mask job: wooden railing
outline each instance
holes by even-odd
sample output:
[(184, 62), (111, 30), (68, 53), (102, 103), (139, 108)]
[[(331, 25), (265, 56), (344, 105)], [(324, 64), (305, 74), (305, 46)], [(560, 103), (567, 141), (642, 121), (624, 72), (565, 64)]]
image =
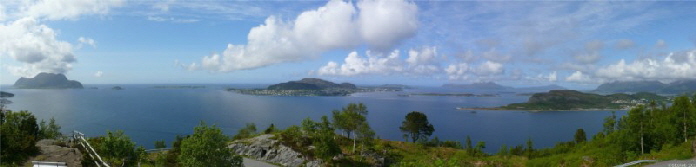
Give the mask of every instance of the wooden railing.
[(73, 133), (73, 139), (81, 145), (86, 151), (93, 160), (98, 167), (104, 166), (105, 167), (110, 167), (106, 162), (102, 160), (102, 159), (97, 153), (95, 150), (84, 137), (84, 134), (78, 131), (74, 130)]

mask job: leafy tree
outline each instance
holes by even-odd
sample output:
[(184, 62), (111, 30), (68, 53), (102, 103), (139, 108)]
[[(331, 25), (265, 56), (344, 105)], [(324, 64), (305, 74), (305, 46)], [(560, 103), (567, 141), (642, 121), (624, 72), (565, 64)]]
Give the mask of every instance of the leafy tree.
[(604, 118), (603, 130), (606, 135), (607, 133), (607, 135), (613, 132), (616, 128), (616, 124), (617, 118), (615, 112), (616, 111), (611, 111), (612, 115)]
[(467, 135), (466, 140), (466, 148), (468, 152), (471, 152), (473, 148), (472, 141), (469, 135)]
[(232, 153), (227, 147), (228, 137), (222, 134), (222, 130), (214, 125), (210, 126), (206, 125), (203, 121), (198, 126), (194, 128), (194, 133), (190, 136), (182, 140), (181, 145), (181, 152), (178, 158), (180, 165), (185, 166), (241, 166), (241, 159), (232, 154)]
[(39, 134), (41, 139), (57, 139), (61, 137), (62, 137), (62, 135), (60, 131), (61, 127), (61, 126), (56, 124), (54, 118), (51, 118), (49, 123), (47, 124), (46, 125), (46, 121), (42, 120), (39, 125)]
[(510, 150), (507, 145), (503, 144), (499, 150), (497, 154), (498, 155), (503, 156), (507, 156), (511, 153), (509, 153)]
[(276, 129), (274, 124), (272, 122), (269, 127), (265, 130), (264, 129), (264, 134), (270, 134), (278, 130)]
[(574, 137), (575, 138), (575, 142), (578, 143), (585, 142), (587, 139), (586, 134), (582, 128), (581, 129), (577, 129)]
[[(351, 138), (351, 133), (359, 129), (364, 124), (368, 124), (366, 118), (367, 113), (368, 115), (367, 107), (361, 103), (356, 104), (354, 103), (350, 103), (340, 111), (336, 110), (332, 111), (334, 121), (333, 124), (336, 129), (342, 129), (346, 133), (348, 138)], [(353, 152), (355, 152), (356, 144), (356, 137), (353, 137)]]
[(137, 155), (135, 151), (135, 143), (131, 141), (131, 140), (121, 129), (115, 132), (107, 131), (107, 136), (103, 137), (101, 142), (96, 146), (98, 151), (100, 155), (104, 157), (107, 162), (113, 166), (123, 166), (128, 165), (130, 166), (135, 164), (137, 160)]
[(14, 112), (9, 110), (1, 111), (3, 115), (0, 130), (0, 153), (1, 165), (18, 166), (22, 164), (29, 156), (38, 153), (38, 148), (34, 146), (40, 137), (39, 128), (36, 122), (36, 118), (30, 112), (26, 111)]
[(406, 115), (405, 119), (402, 123), (400, 130), (404, 133), (409, 135), (412, 140), (412, 142), (416, 142), (420, 139), (427, 139), (434, 131), (433, 125), (429, 123), (426, 115), (417, 111), (413, 111)]
[(533, 142), (531, 138), (529, 138), (526, 143), (527, 145), (526, 151), (527, 155), (528, 158), (531, 159), (534, 151), (533, 144)]
[(233, 140), (244, 139), (244, 138), (248, 138), (256, 134), (257, 128), (256, 130), (256, 125), (253, 123), (247, 123), (245, 128), (243, 128), (239, 130), (237, 135), (233, 136)]
[(480, 141), (476, 144), (476, 147), (474, 149), (474, 156), (483, 156), (486, 154), (483, 151), (484, 148), (486, 148), (485, 143), (486, 142)]
[(155, 141), (154, 146), (156, 146), (154, 147), (158, 149), (162, 148), (166, 148), (167, 147), (166, 144), (165, 140), (158, 140), (160, 141)]
[(316, 133), (317, 127), (317, 123), (314, 122), (311, 118), (307, 117), (302, 121), (301, 126), (302, 129), (304, 134), (312, 134)]

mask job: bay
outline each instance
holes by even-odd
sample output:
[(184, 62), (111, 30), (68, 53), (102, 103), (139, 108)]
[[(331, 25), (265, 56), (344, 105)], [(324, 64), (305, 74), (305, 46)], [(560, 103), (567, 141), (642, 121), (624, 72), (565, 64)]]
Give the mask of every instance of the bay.
[[(300, 124), (302, 120), (308, 117), (318, 121), (322, 115), (330, 116), (332, 110), (338, 110), (350, 103), (363, 103), (369, 108), (368, 121), (379, 137), (383, 139), (405, 141), (399, 128), (406, 114), (412, 111), (420, 111), (426, 114), (435, 128), (433, 135), (442, 140), (455, 140), (464, 143), (466, 136), (470, 136), (474, 142), (482, 141), (486, 142), (485, 152), (495, 153), (503, 143), (508, 146), (522, 145), (531, 137), (536, 148), (552, 147), (556, 142), (571, 141), (576, 130), (580, 128), (584, 129), (589, 138), (601, 130), (603, 119), (611, 115), (611, 111), (550, 111), (538, 112), (516, 111), (477, 111), (473, 113), (469, 111), (456, 110), (456, 107), (493, 107), (526, 101), (529, 96), (519, 96), (509, 92), (495, 92), (427, 87), (406, 90), (402, 92), (374, 92), (358, 93), (344, 97), (296, 97), (244, 95), (224, 90), (227, 88), (261, 88), (267, 85), (198, 85), (206, 88), (194, 89), (154, 88), (161, 85), (85, 85), (86, 89), (51, 90), (47, 89), (13, 89), (8, 85), (3, 85), (1, 90), (14, 93), (16, 97), (8, 98), (14, 103), (7, 105), (10, 110), (29, 110), (40, 119), (48, 120), (53, 116), (61, 126), (64, 134), (70, 134), (74, 129), (91, 136), (105, 135), (107, 130), (123, 130), (139, 145), (152, 149), (154, 141), (165, 140), (170, 144), (176, 135), (191, 134), (194, 127), (202, 121), (220, 127), (225, 134), (232, 136), (247, 123), (255, 123), (260, 132), (272, 123), (281, 128)], [(429, 92), (446, 93), (472, 93), (479, 94), (488, 93), (501, 94), (498, 97), (413, 96), (409, 97), (399, 97), (400, 94)], [(124, 90), (112, 90), (112, 86), (121, 86)], [(616, 111), (617, 116), (625, 115), (626, 111)]]

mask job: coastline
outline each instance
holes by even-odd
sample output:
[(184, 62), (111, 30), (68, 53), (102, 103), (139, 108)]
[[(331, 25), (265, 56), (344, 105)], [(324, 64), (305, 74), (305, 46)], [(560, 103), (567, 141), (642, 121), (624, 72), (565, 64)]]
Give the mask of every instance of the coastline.
[(467, 108), (457, 107), (456, 110), (469, 111), (476, 111), (480, 110), (485, 111), (525, 111), (532, 112), (551, 111), (626, 111), (630, 109), (581, 109), (561, 110), (536, 110), (516, 109), (496, 108)]

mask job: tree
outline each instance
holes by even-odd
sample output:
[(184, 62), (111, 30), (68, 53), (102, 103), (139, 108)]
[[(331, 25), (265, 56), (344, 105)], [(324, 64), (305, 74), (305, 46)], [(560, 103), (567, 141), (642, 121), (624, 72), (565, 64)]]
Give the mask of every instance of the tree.
[(510, 149), (506, 146), (508, 145), (503, 144), (499, 150), (497, 154), (501, 156), (508, 156), (509, 154)]
[(62, 136), (61, 131), (60, 133), (61, 126), (56, 124), (55, 121), (56, 120), (52, 117), (47, 125), (43, 119), (39, 125), (40, 137), (42, 139), (57, 139)]
[(276, 131), (277, 131), (274, 124), (272, 122), (269, 127), (265, 130), (264, 129), (264, 134), (270, 134)]
[(181, 152), (178, 158), (179, 162), (182, 166), (241, 166), (241, 158), (235, 156), (227, 147), (228, 137), (222, 134), (222, 130), (214, 125), (210, 126), (206, 125), (203, 121), (198, 126), (194, 128), (194, 133), (190, 136), (182, 140), (181, 145)]
[(417, 111), (413, 111), (406, 115), (405, 119), (402, 123), (400, 130), (404, 133), (409, 135), (413, 142), (423, 139), (427, 140), (427, 139), (434, 131), (433, 125), (429, 123), (426, 115)]
[(135, 151), (135, 143), (131, 141), (131, 139), (121, 130), (115, 131), (117, 132), (108, 131), (106, 136), (102, 138), (102, 141), (98, 144), (97, 149), (100, 155), (104, 157), (108, 163), (114, 166), (124, 166), (126, 165), (131, 166), (136, 163), (137, 159), (137, 155)]
[(247, 123), (245, 128), (243, 128), (239, 130), (237, 135), (233, 136), (233, 139), (236, 140), (241, 139), (248, 138), (256, 134), (256, 127), (254, 123)]
[(3, 116), (0, 128), (0, 157), (2, 165), (19, 166), (31, 155), (38, 153), (38, 149), (35, 145), (39, 138), (39, 128), (36, 122), (36, 118), (30, 112), (26, 111), (15, 112), (8, 110), (7, 110), (1, 112)]
[(167, 147), (166, 144), (165, 140), (158, 140), (160, 141), (155, 141), (154, 146), (156, 146), (154, 147), (158, 149), (162, 148), (166, 148)]
[(531, 159), (532, 157), (533, 151), (534, 153), (533, 142), (531, 138), (529, 138), (526, 143), (527, 144), (527, 148), (526, 150), (528, 159)]
[(467, 135), (466, 140), (466, 148), (465, 148), (470, 155), (473, 155), (473, 148), (472, 141), (469, 135)]
[[(351, 138), (351, 133), (353, 132), (362, 126), (365, 126), (362, 124), (368, 124), (366, 118), (367, 113), (368, 115), (367, 107), (361, 103), (356, 104), (351, 102), (347, 107), (345, 107), (340, 111), (336, 110), (332, 111), (334, 122), (334, 127), (337, 129), (342, 129), (346, 133), (348, 138)], [(353, 137), (353, 152), (355, 152), (356, 144), (356, 137)]]
[(587, 139), (586, 134), (582, 128), (581, 129), (577, 129), (574, 137), (575, 138), (575, 142), (578, 143), (585, 142)]
[(605, 117), (604, 120), (603, 129), (604, 133), (608, 135), (609, 134), (613, 132), (616, 128), (616, 118), (617, 120), (616, 116), (615, 111), (611, 111), (612, 115), (610, 116)]

